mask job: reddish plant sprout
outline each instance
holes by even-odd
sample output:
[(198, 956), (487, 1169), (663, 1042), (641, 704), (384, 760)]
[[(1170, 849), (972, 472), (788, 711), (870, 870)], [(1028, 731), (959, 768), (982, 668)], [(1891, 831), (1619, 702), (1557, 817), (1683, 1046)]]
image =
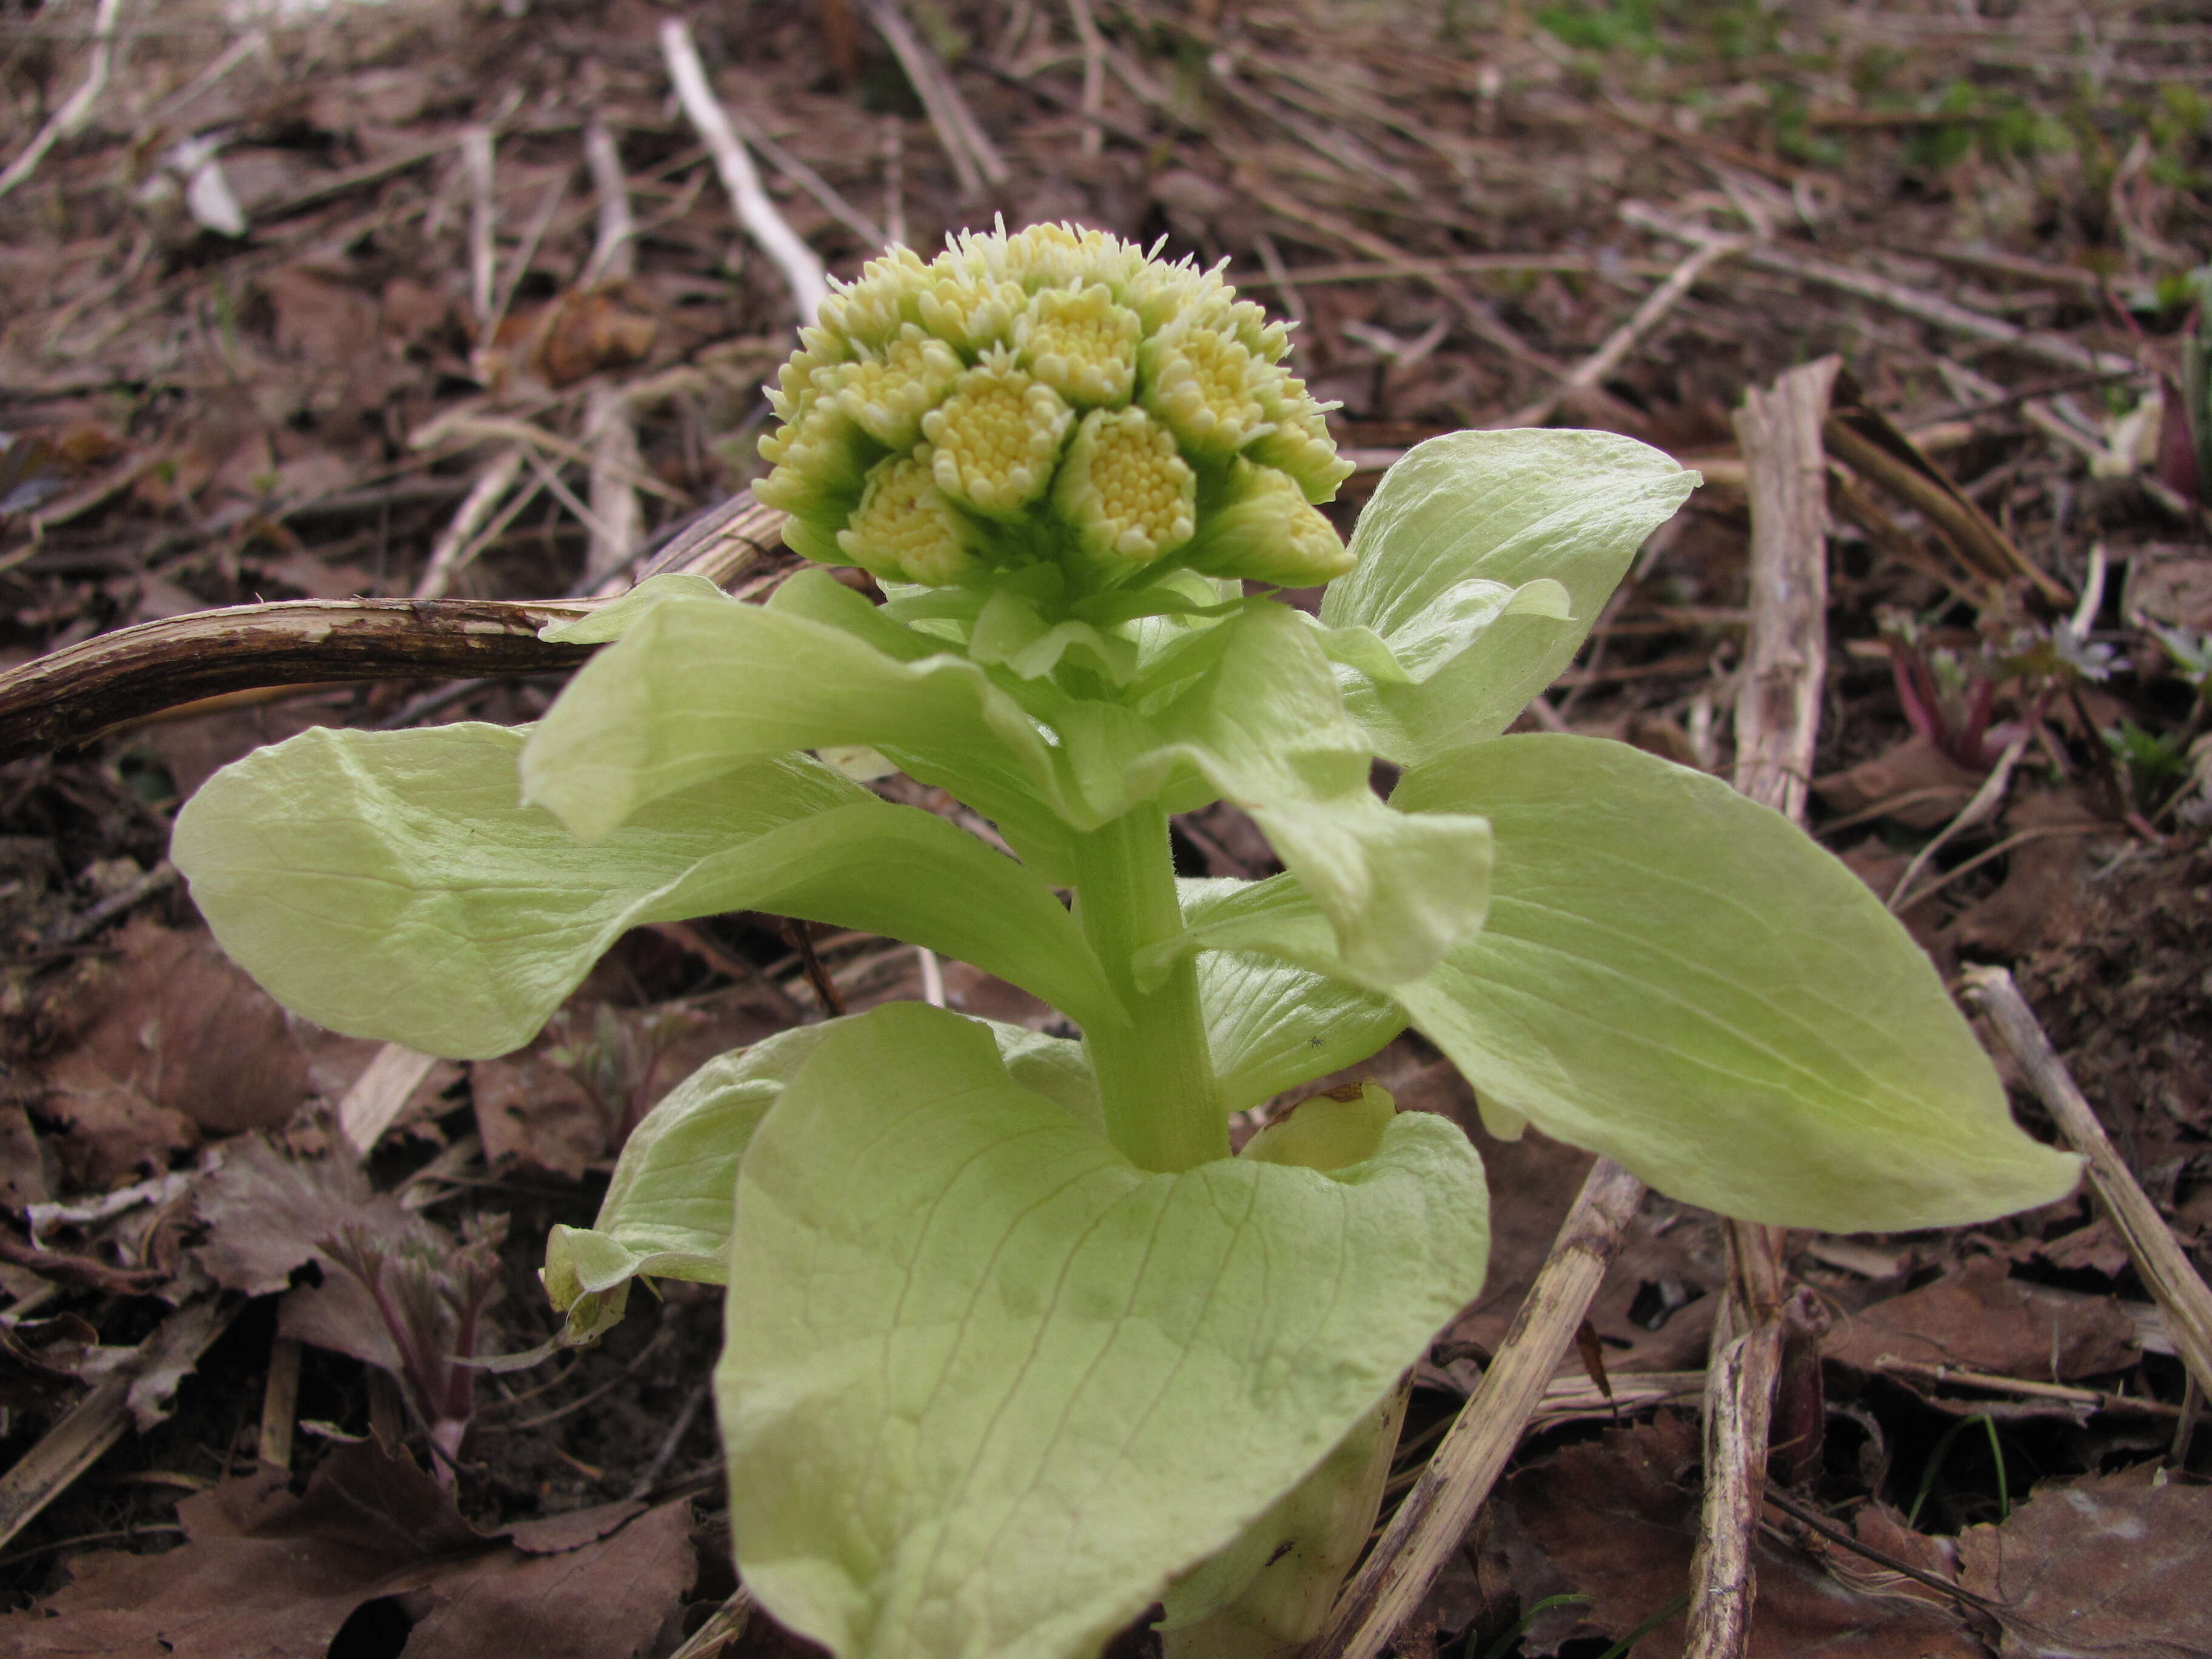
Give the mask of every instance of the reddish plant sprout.
[(573, 1036), (574, 1016), (565, 1010), (556, 1022), (562, 1040), (548, 1052), (547, 1059), (567, 1073), (586, 1094), (604, 1121), (611, 1148), (619, 1148), (656, 1097), (653, 1085), (661, 1060), (673, 1044), (703, 1019), (696, 1011), (678, 1008), (658, 1011), (640, 1023), (625, 1022), (610, 1005), (600, 1004), (588, 1035)]
[(398, 1361), (392, 1373), (410, 1411), (429, 1440), (438, 1482), (450, 1487), (457, 1473), (459, 1451), (474, 1417), (476, 1369), (467, 1363), (477, 1356), (487, 1313), (501, 1295), (499, 1251), (507, 1224), (504, 1215), (465, 1224), (461, 1244), (455, 1249), (426, 1228), (395, 1242), (352, 1226), (319, 1244), (326, 1256), (368, 1291), (383, 1323)]
[[(1977, 669), (1960, 671), (1949, 653), (1935, 659), (1919, 641), (1893, 631), (1887, 639), (1895, 685), (1906, 717), (1914, 731), (1960, 765), (1972, 771), (1985, 772), (1994, 764), (2002, 744), (1993, 744), (1990, 724), (1996, 684)], [(1939, 675), (1939, 666), (1953, 669), (1953, 677), (1964, 684), (1946, 687)]]

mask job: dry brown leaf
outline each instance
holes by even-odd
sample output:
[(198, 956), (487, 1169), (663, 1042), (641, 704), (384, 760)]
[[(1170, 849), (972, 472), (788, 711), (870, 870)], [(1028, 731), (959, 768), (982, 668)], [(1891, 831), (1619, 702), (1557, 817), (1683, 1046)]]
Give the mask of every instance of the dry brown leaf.
[(73, 1049), (49, 1068), (48, 1085), (58, 1091), (40, 1110), (81, 1125), (77, 1135), (94, 1141), (93, 1162), (109, 1178), (191, 1142), (189, 1126), (217, 1134), (280, 1125), (310, 1097), (338, 1097), (376, 1050), (374, 1043), (337, 1036), (291, 1018), (201, 932), (173, 931), (142, 916), (116, 937), (116, 958), (101, 965), (76, 995), (71, 1012), (78, 1032)]
[(178, 1510), (189, 1541), (163, 1556), (100, 1553), (74, 1562), (75, 1581), (35, 1609), (0, 1621), (0, 1646), (21, 1655), (99, 1655), (118, 1659), (321, 1659), (349, 1617), (371, 1601), (410, 1626), (406, 1652), (417, 1659), (631, 1659), (652, 1644), (695, 1576), (689, 1502), (680, 1500), (635, 1516), (599, 1511), (518, 1527), (512, 1540), (477, 1532), (428, 1477), (364, 1445), (335, 1452), (297, 1499), (286, 1493), (283, 1476), (267, 1471), (185, 1499)]
[(2140, 556), (2131, 562), (2124, 605), (2128, 614), (2198, 632), (2212, 631), (2212, 558), (2187, 556), (2160, 558)]
[(348, 1227), (365, 1229), (375, 1236), (398, 1238), (424, 1224), (390, 1194), (374, 1193), (357, 1164), (344, 1157), (309, 1160), (292, 1158), (258, 1134), (234, 1139), (222, 1149), (222, 1163), (193, 1189), (193, 1207), (210, 1233), (194, 1252), (209, 1274), (226, 1288), (258, 1296), (287, 1288), (295, 1270), (314, 1261), (328, 1276), (331, 1266), (318, 1244)]
[[(1687, 1419), (1664, 1413), (1650, 1425), (1607, 1431), (1598, 1443), (1575, 1446), (1513, 1477), (1505, 1491), (1521, 1533), (1542, 1559), (1522, 1552), (1514, 1564), (1524, 1607), (1563, 1586), (1590, 1597), (1589, 1604), (1532, 1628), (1529, 1651), (1549, 1653), (1575, 1631), (1620, 1639), (1686, 1589), (1698, 1527), (1698, 1497), (1690, 1481), (1701, 1455), (1696, 1428)], [(1755, 1550), (1759, 1588), (1747, 1659), (1811, 1659), (1812, 1655), (1860, 1659), (1983, 1659), (1984, 1650), (1950, 1609), (1910, 1596), (1856, 1593), (1802, 1554), (1784, 1552), (1762, 1535)], [(1636, 1659), (1675, 1659), (1682, 1651), (1684, 1618), (1679, 1613), (1638, 1642)]]
[(173, 1158), (198, 1144), (198, 1133), (191, 1120), (153, 1101), (130, 1083), (118, 1080), (89, 1053), (64, 1055), (46, 1067), (46, 1092), (38, 1108), (41, 1116), (58, 1128), (57, 1148), (74, 1188), (100, 1191), (126, 1185), (139, 1176), (166, 1170)]
[(1983, 781), (1983, 775), (1959, 764), (1923, 736), (1915, 735), (1890, 750), (1841, 772), (1814, 780), (1813, 787), (1830, 811), (1842, 816), (1877, 811), (1913, 828), (1935, 829), (1947, 823), (1967, 804)]
[(2212, 1648), (2212, 1487), (2160, 1481), (2163, 1472), (2146, 1465), (2117, 1474), (2045, 1484), (2002, 1524), (1973, 1527), (1960, 1539), (1961, 1579), (1967, 1588), (1999, 1603), (2004, 1659), (2204, 1659)]
[(1954, 1365), (2009, 1376), (2061, 1382), (2118, 1370), (2136, 1362), (2133, 1323), (2112, 1299), (2051, 1290), (2008, 1276), (2005, 1261), (1995, 1257), (1977, 1257), (1942, 1279), (1839, 1317), (1823, 1346), (1826, 1357), (1863, 1370), (1879, 1371), (1885, 1355), (1924, 1365)]
[(476, 1116), (488, 1164), (499, 1171), (526, 1167), (576, 1180), (595, 1162), (610, 1155), (606, 1115), (572, 1075), (541, 1055), (527, 1053), (507, 1059), (471, 1062), (469, 1070)]
[(40, 1142), (22, 1106), (9, 1101), (0, 1101), (0, 1207), (18, 1211), (33, 1203), (44, 1203), (51, 1198)]
[[(2079, 913), (2085, 850), (2092, 837), (2081, 833), (2057, 833), (2021, 844), (2008, 854), (2005, 881), (1996, 890), (1966, 908), (1943, 931), (1943, 940), (1955, 948), (2017, 959), (2048, 944), (2074, 937)], [(2007, 833), (2050, 830), (2069, 832), (2100, 823), (2103, 817), (2071, 789), (2036, 791), (2018, 802), (2006, 816)]]

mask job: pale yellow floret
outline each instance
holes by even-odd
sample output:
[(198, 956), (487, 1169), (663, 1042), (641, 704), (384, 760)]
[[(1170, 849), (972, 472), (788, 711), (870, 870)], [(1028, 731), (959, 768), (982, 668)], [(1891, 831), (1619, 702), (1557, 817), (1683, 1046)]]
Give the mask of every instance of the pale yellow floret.
[(1081, 421), (1054, 487), (1054, 511), (1075, 534), (1079, 545), (1094, 558), (1148, 563), (1179, 549), (1190, 539), (1195, 526), (1196, 476), (1179, 453), (1172, 434), (1139, 408), (1094, 410)]
[(1139, 324), (1135, 313), (1115, 303), (1105, 283), (1093, 283), (1081, 289), (1047, 289), (1035, 295), (1016, 325), (1013, 342), (1029, 372), (1077, 407), (1125, 405), (1133, 392)]
[(833, 291), (821, 307), (822, 326), (851, 341), (878, 348), (896, 337), (903, 325), (919, 320), (919, 295), (932, 280), (927, 264), (910, 249), (896, 245), (865, 265), (860, 278), (848, 285), (833, 284)]
[(1254, 356), (1271, 364), (1279, 362), (1289, 349), (1289, 331), (1286, 324), (1269, 318), (1264, 308), (1253, 301), (1239, 300), (1228, 307), (1226, 331), (1232, 331)]
[(800, 418), (815, 397), (817, 371), (843, 362), (854, 354), (842, 337), (817, 325), (801, 329), (801, 349), (781, 367), (777, 386), (766, 391), (774, 414), (787, 425)]
[(1073, 413), (1055, 392), (1019, 368), (1010, 351), (996, 350), (956, 380), (951, 396), (921, 418), (921, 431), (933, 449), (932, 464), (935, 482), (948, 495), (986, 515), (1012, 517), (1042, 494), (1051, 479)]
[(1311, 397), (1302, 380), (1277, 368), (1261, 386), (1260, 401), (1273, 428), (1243, 452), (1251, 461), (1285, 471), (1299, 485), (1310, 503), (1333, 500), (1339, 486), (1354, 470), (1352, 464), (1339, 455), (1327, 426), (1324, 408)]
[(916, 302), (918, 317), (925, 329), (972, 359), (985, 351), (1011, 342), (1015, 319), (1026, 307), (1027, 295), (1019, 283), (974, 275), (941, 258), (932, 264), (930, 282), (919, 291)]
[(1231, 473), (1228, 504), (1212, 513), (1185, 562), (1207, 574), (1261, 581), (1288, 587), (1319, 586), (1352, 568), (1353, 556), (1329, 520), (1308, 502), (1297, 484), (1280, 471), (1239, 459)]
[(981, 568), (968, 548), (969, 534), (957, 513), (934, 484), (929, 466), (917, 459), (902, 456), (885, 459), (871, 471), (859, 508), (836, 538), (840, 551), (854, 563), (882, 577), (936, 586), (957, 582)]
[(1139, 359), (1144, 384), (1139, 400), (1176, 435), (1188, 453), (1214, 462), (1226, 460), (1259, 435), (1267, 418), (1257, 393), (1267, 366), (1233, 336), (1185, 319), (1144, 343)]
[(906, 323), (884, 349), (831, 369), (828, 385), (842, 412), (871, 436), (891, 450), (908, 450), (919, 438), (921, 416), (944, 397), (963, 370), (962, 360), (948, 344), (924, 333), (918, 325)]
[(1124, 283), (1123, 300), (1138, 312), (1146, 335), (1154, 334), (1182, 319), (1206, 325), (1218, 325), (1227, 319), (1232, 291), (1220, 275), (1220, 267), (1200, 270), (1188, 258), (1171, 264), (1158, 260), (1145, 260)]

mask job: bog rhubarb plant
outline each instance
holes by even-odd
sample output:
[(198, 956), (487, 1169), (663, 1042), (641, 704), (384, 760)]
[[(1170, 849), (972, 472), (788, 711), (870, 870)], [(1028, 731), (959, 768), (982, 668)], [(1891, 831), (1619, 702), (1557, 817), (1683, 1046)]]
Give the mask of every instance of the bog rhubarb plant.
[[(895, 248), (833, 296), (782, 374), (759, 499), (788, 511), (788, 544), (813, 562), (756, 606), (687, 577), (659, 577), (550, 636), (604, 644), (536, 727), (308, 732), (218, 774), (179, 816), (173, 856), (224, 946), (294, 1011), (338, 1030), (453, 1057), (496, 1056), (529, 1041), (626, 928), (744, 908), (909, 940), (1026, 988), (1080, 1028), (1072, 1041), (908, 1002), (798, 1028), (708, 1064), (657, 1105), (629, 1137), (595, 1228), (554, 1231), (544, 1279), (578, 1341), (608, 1328), (639, 1276), (726, 1284), (726, 1347), (715, 1378), (739, 1569), (775, 1618), (848, 1659), (1087, 1656), (1155, 1601), (1173, 1654), (1280, 1653), (1312, 1633), (1377, 1510), (1402, 1373), (1483, 1282), (1487, 1200), (1479, 1156), (1457, 1127), (1366, 1087), (1312, 1097), (1231, 1155), (1229, 1116), (1355, 1064), (1412, 1024), (1464, 1072), (1494, 1133), (1543, 1132), (1610, 1156), (1674, 1197), (1761, 1222), (1855, 1231), (1966, 1224), (2063, 1195), (2076, 1165), (2013, 1126), (2000, 1084), (1924, 957), (1861, 883), (1785, 820), (1709, 778), (1613, 742), (1505, 731), (1573, 655), (1635, 550), (1697, 481), (1664, 454), (1601, 432), (1469, 432), (1421, 444), (1382, 483), (1348, 547), (1318, 508), (1347, 473), (1275, 325), (1219, 278), (1086, 229), (958, 236), (933, 260)], [(1224, 799), (1251, 815), (1286, 868), (1265, 882), (1178, 880), (1168, 820)], [(929, 812), (883, 800), (817, 757), (860, 747), (975, 809), (1015, 857)], [(889, 598), (875, 605), (825, 566), (866, 569)], [(1328, 584), (1317, 618), (1272, 591)], [(1401, 769), (1387, 801), (1370, 786), (1378, 757)]]

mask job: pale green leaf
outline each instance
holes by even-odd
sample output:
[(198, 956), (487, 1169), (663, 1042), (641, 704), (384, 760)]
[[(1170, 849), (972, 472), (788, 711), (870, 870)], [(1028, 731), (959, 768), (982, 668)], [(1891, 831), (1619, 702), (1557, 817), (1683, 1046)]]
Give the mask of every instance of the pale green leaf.
[(1170, 1585), (1159, 1623), (1166, 1659), (1289, 1659), (1319, 1633), (1339, 1589), (1369, 1540), (1389, 1480), (1410, 1392), (1410, 1378), (1363, 1418), (1315, 1470), (1279, 1498), (1229, 1547)]
[(1358, 688), (1363, 679), (1382, 684), (1405, 685), (1423, 684), (1467, 650), (1502, 617), (1537, 617), (1560, 622), (1571, 621), (1571, 599), (1565, 586), (1554, 580), (1540, 578), (1516, 587), (1478, 579), (1460, 582), (1442, 594), (1429, 610), (1396, 630), (1389, 641), (1367, 625), (1328, 626), (1314, 618), (1324, 650), (1334, 661), (1357, 672), (1343, 678), (1348, 686)]
[(740, 1173), (724, 1357), (716, 1376), (740, 1572), (777, 1620), (852, 1659), (1088, 1659), (1181, 1571), (1222, 1549), (1335, 1448), (1480, 1283), (1487, 1229), (1479, 1161), (1455, 1127), (1427, 1114), (1394, 1120), (1376, 1158), (1334, 1174), (1229, 1158), (1175, 1175), (1141, 1173), (1000, 1067), (988, 1031), (944, 1012), (904, 1003), (877, 1010), (824, 1042), (755, 1134)]
[(1036, 877), (941, 819), (886, 803), (803, 756), (758, 762), (654, 800), (598, 846), (580, 843), (546, 811), (519, 803), (516, 766), (527, 734), (483, 724), (383, 733), (317, 729), (250, 756), (210, 779), (179, 817), (172, 854), (225, 950), (289, 1008), (332, 1029), (460, 1058), (501, 1054), (527, 1042), (617, 937), (631, 926), (757, 908), (912, 940), (1023, 985), (1079, 1019), (1118, 1022), (1119, 1006), (1073, 921)]
[[(1346, 702), (1387, 757), (1407, 763), (1498, 734), (1568, 665), (1644, 539), (1686, 499), (1698, 477), (1658, 451), (1617, 434), (1585, 431), (1528, 429), (1452, 434), (1420, 443), (1391, 470), (1361, 515), (1351, 545), (1358, 563), (1326, 592), (1321, 620), (1334, 629), (1369, 628), (1399, 656), (1437, 652), (1464, 633), (1472, 641), (1416, 684), (1395, 684), (1347, 667)], [(1561, 620), (1548, 605), (1498, 616), (1480, 629), (1439, 629), (1472, 581), (1517, 588), (1546, 578), (1566, 590), (1572, 620)]]
[[(1410, 811), (1482, 810), (1494, 827), (1497, 854), (1488, 924), (1426, 977), (1389, 990), (1492, 1107), (1525, 1117), (1553, 1137), (1607, 1154), (1669, 1194), (1754, 1221), (1835, 1231), (1895, 1231), (1971, 1223), (2061, 1198), (2075, 1185), (2078, 1160), (2037, 1144), (2012, 1124), (1999, 1080), (1923, 954), (1861, 881), (1786, 820), (1713, 780), (1613, 742), (1535, 733), (1483, 743), (1405, 775), (1394, 801)], [(1280, 878), (1231, 896), (1201, 917), (1187, 942), (1267, 950), (1331, 972), (1326, 928), (1304, 897)]]
[[(1362, 1060), (1379, 1050), (1405, 1027), (1404, 1012), (1387, 999), (1267, 955), (1213, 949), (1199, 958), (1199, 994), (1206, 1027), (1209, 1049), (1226, 1111), (1243, 1110), (1279, 1093)], [(1194, 923), (1213, 905), (1254, 884), (1228, 878), (1179, 882), (1185, 916)]]
[[(563, 1340), (572, 1344), (594, 1339), (623, 1317), (630, 1282), (639, 1276), (726, 1283), (734, 1193), (741, 1158), (760, 1121), (826, 1036), (859, 1016), (793, 1028), (708, 1061), (672, 1090), (642, 1118), (625, 1142), (592, 1229), (554, 1225), (549, 1236), (543, 1280), (553, 1306), (568, 1317)], [(1012, 1078), (1051, 1099), (1080, 1125), (1103, 1134), (1096, 1085), (1080, 1043), (995, 1022), (983, 1021)]]
[(726, 605), (740, 603), (705, 576), (676, 571), (651, 577), (580, 618), (550, 625), (539, 630), (539, 638), (552, 643), (605, 643), (617, 640), (659, 605), (674, 599), (702, 599)]
[(1158, 746), (1121, 761), (1127, 789), (1139, 798), (1168, 787), (1180, 767), (1194, 770), (1255, 819), (1291, 872), (1314, 898), (1334, 930), (1338, 953), (1370, 981), (1391, 985), (1425, 973), (1444, 951), (1482, 926), (1489, 861), (1489, 832), (1480, 817), (1398, 813), (1375, 796), (1370, 786), (1371, 746), (1347, 714), (1315, 631), (1287, 607), (1261, 603), (1218, 625), (1206, 644), (1216, 658), (1212, 671), (1146, 723)]
[(1370, 1080), (1344, 1091), (1312, 1097), (1273, 1116), (1242, 1149), (1240, 1157), (1331, 1172), (1371, 1158), (1396, 1110), (1392, 1095)]
[(526, 799), (550, 811), (583, 839), (599, 840), (649, 802), (771, 756), (825, 746), (869, 744), (924, 781), (943, 781), (974, 807), (1036, 842), (1065, 841), (1048, 809), (1059, 766), (1036, 723), (980, 668), (888, 618), (820, 570), (793, 577), (764, 607), (703, 598), (668, 598), (652, 606), (579, 672), (537, 729), (522, 762)]

